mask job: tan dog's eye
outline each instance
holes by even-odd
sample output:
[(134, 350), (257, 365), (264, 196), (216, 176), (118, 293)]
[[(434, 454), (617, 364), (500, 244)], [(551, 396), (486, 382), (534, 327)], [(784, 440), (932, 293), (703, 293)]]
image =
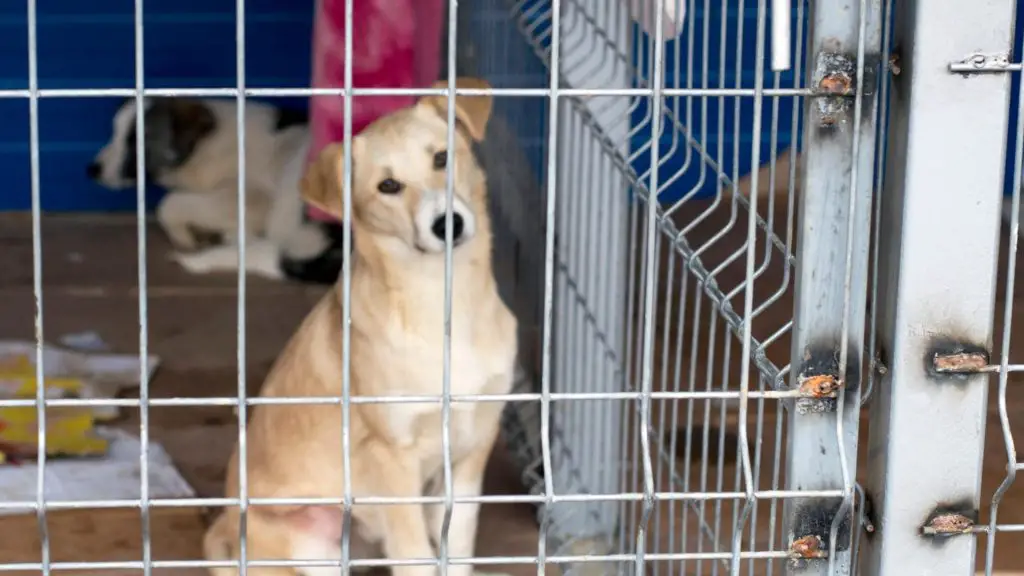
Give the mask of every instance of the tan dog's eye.
[(433, 161), (433, 165), (435, 169), (440, 170), (445, 168), (447, 164), (447, 151), (441, 151), (434, 154)]
[(393, 179), (389, 178), (381, 181), (378, 185), (379, 192), (386, 194), (397, 194), (405, 187), (399, 182)]

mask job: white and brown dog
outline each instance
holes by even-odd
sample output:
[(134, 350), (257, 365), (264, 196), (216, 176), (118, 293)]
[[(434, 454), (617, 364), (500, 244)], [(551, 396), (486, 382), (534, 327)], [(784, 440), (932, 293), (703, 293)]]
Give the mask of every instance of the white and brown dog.
[[(246, 230), (240, 234), (237, 226), (238, 206), (237, 196), (238, 176), (237, 104), (235, 100), (179, 98), (148, 98), (144, 100), (145, 179), (169, 190), (157, 208), (157, 219), (177, 251), (172, 257), (193, 273), (237, 269), (237, 241), (244, 235), (248, 248), (246, 270), (263, 276), (329, 284), (337, 279), (343, 257), (340, 225), (307, 222), (297, 184), (304, 170), (310, 139), (305, 113), (256, 102), (245, 104), (245, 188)], [(137, 167), (136, 101), (128, 98), (114, 115), (112, 137), (87, 167), (87, 176), (111, 190), (135, 186)], [(217, 238), (213, 247), (204, 246), (204, 238)]]
[[(451, 393), (456, 394), (502, 394), (511, 391), (517, 352), (515, 319), (498, 293), (491, 262), (492, 245), (486, 178), (471, 149), (483, 136), (493, 106), (490, 96), (459, 96), (456, 100), (458, 124), (454, 150), (447, 150), (447, 97), (425, 97), (415, 105), (380, 118), (352, 140), (352, 205), (354, 244), (351, 281), (351, 396), (439, 395), (442, 391), (444, 307), (446, 164), (454, 160), (453, 244), (453, 307), (451, 321)], [(340, 498), (343, 488), (342, 407), (334, 403), (314, 405), (259, 405), (253, 410), (246, 441), (248, 495), (252, 498)], [(419, 403), (352, 403), (349, 424), (351, 489), (354, 496), (417, 497), (440, 492), (443, 457), (440, 401)], [(263, 397), (338, 397), (343, 392), (341, 286), (337, 286), (312, 310), (270, 370), (261, 393)], [(248, 560), (334, 560), (340, 558), (341, 506), (253, 506), (247, 516)], [(434, 558), (444, 516), (443, 506), (418, 504), (374, 505), (356, 503), (353, 507), (353, 557), (365, 557), (380, 547), (387, 559)], [(481, 494), (484, 469), (499, 431), (503, 402), (468, 402), (451, 405), (450, 436), (453, 493), (457, 498)], [(342, 186), (344, 175), (341, 143), (327, 147), (303, 179), (304, 198), (338, 217), (343, 213)], [(214, 521), (204, 539), (205, 555), (210, 560), (239, 559), (239, 511), (232, 506)], [(448, 536), (450, 558), (471, 557), (474, 549), (479, 503), (455, 503)], [(278, 569), (253, 567), (256, 574), (337, 574), (337, 568)], [(227, 467), (226, 494), (238, 497), (238, 450)], [(434, 575), (435, 565), (403, 565), (391, 569), (398, 576)], [(469, 576), (471, 565), (451, 565), (449, 574)], [(488, 87), (482, 80), (460, 79), (460, 87)], [(215, 569), (217, 575), (236, 574), (236, 569)]]

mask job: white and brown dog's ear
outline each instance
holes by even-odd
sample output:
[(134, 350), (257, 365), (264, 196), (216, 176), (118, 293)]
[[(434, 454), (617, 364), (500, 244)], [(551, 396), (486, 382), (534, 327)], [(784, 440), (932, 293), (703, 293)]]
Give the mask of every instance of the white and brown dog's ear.
[[(465, 129), (472, 139), (479, 142), (484, 138), (493, 107), (493, 97), (489, 95), (457, 95), (455, 99), (456, 119)], [(448, 97), (441, 95), (424, 97), (420, 102), (431, 107), (443, 118), (448, 118)], [(487, 90), (491, 88), (490, 84), (482, 79), (471, 77), (461, 77), (456, 79), (456, 88)], [(448, 81), (438, 81), (431, 87), (444, 89), (448, 87)]]
[[(328, 145), (320, 152), (315, 161), (308, 166), (300, 183), (300, 187), (303, 199), (310, 204), (340, 220), (344, 220), (343, 189), (344, 165), (344, 145), (340, 141)], [(355, 165), (358, 150), (363, 142), (357, 135), (352, 142), (352, 164)]]
[(188, 98), (156, 98), (151, 100), (145, 114), (146, 130), (145, 135), (147, 158), (147, 163), (154, 168), (174, 168), (184, 163), (191, 155), (199, 143), (217, 128), (216, 116), (205, 103), (198, 99)]

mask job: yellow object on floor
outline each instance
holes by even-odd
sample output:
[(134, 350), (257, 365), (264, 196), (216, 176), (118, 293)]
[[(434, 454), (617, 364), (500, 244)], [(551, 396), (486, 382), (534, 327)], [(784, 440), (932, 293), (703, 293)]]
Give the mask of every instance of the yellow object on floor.
[[(88, 456), (105, 454), (108, 446), (107, 441), (94, 435), (93, 431), (96, 421), (96, 414), (89, 407), (59, 407), (46, 409), (46, 455)], [(0, 407), (0, 462), (5, 462), (12, 456), (30, 456), (38, 453), (38, 412), (36, 406), (16, 406), (12, 407)], [(0, 398), (36, 400), (38, 387), (34, 366), (27, 355), (0, 357)], [(78, 378), (56, 377), (44, 377), (44, 395), (48, 399), (81, 397), (85, 384)]]

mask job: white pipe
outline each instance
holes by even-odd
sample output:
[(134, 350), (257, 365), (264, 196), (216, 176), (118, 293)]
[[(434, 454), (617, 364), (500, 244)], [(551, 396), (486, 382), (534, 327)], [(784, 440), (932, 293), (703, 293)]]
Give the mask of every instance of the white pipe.
[(630, 0), (630, 12), (634, 20), (639, 23), (652, 39), (657, 38), (657, 10), (662, 10), (662, 41), (666, 42), (675, 39), (681, 34), (685, 15), (685, 0)]
[(771, 0), (771, 14), (772, 24), (771, 35), (772, 71), (779, 72), (789, 70), (791, 63), (791, 0)]

